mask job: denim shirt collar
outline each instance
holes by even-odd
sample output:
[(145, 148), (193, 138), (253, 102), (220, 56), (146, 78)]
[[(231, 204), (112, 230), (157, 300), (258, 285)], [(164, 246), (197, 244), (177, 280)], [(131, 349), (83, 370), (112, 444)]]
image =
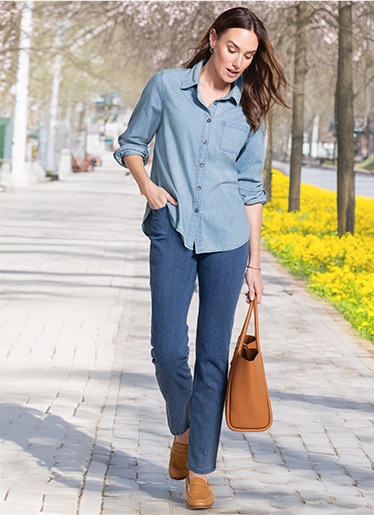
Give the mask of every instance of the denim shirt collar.
[[(201, 60), (190, 69), (189, 68), (188, 73), (181, 85), (181, 89), (187, 89), (194, 86), (198, 85), (202, 68), (206, 62), (206, 60)], [(238, 106), (241, 100), (243, 85), (243, 79), (241, 75), (235, 82), (229, 93), (225, 98), (225, 100), (233, 99)]]

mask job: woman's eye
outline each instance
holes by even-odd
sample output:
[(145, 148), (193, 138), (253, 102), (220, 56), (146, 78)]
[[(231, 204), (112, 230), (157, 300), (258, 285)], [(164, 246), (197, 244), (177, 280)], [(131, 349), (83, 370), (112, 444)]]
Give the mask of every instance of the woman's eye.
[(229, 53), (233, 53), (231, 54), (235, 53), (235, 50), (230, 48), (228, 48)]

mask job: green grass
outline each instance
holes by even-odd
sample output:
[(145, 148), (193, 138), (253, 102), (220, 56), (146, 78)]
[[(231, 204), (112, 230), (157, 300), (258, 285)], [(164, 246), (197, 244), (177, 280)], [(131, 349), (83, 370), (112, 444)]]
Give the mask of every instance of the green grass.
[(374, 156), (370, 156), (370, 157), (363, 161), (363, 162), (356, 164), (356, 166), (354, 167), (370, 171), (374, 171)]

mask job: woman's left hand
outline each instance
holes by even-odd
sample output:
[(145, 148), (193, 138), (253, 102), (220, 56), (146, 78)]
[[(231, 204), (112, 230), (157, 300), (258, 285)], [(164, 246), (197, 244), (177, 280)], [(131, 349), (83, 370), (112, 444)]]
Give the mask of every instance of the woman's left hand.
[(260, 303), (264, 289), (261, 272), (260, 270), (256, 270), (251, 268), (246, 268), (246, 282), (248, 287), (248, 291), (246, 295), (246, 302), (248, 303), (253, 300), (256, 294), (258, 304)]

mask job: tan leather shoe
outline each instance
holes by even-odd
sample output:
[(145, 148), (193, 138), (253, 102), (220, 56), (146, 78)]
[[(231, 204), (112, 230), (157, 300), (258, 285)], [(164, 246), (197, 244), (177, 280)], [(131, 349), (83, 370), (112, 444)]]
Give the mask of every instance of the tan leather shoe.
[(176, 443), (175, 439), (171, 449), (169, 465), (169, 474), (172, 479), (179, 480), (185, 479), (188, 475), (187, 463), (188, 457), (188, 445), (177, 442)]
[(214, 494), (210, 486), (209, 482), (201, 478), (197, 477), (190, 480), (187, 476), (186, 485), (186, 503), (189, 508), (194, 509), (205, 509), (209, 508), (213, 505), (214, 501)]

